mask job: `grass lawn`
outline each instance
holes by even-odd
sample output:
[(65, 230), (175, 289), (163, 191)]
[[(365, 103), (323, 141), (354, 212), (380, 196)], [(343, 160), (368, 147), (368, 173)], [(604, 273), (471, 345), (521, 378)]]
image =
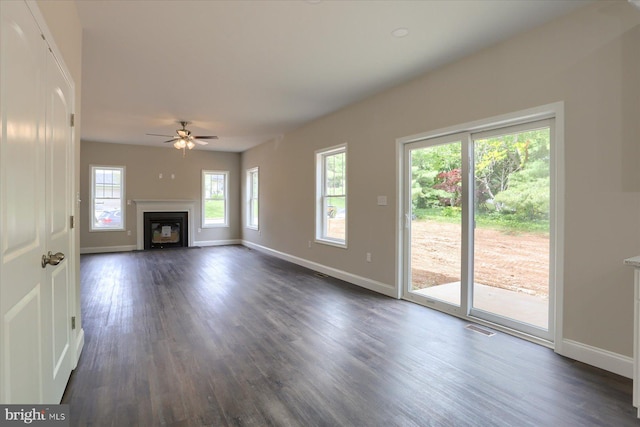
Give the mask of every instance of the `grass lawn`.
[[(548, 220), (543, 220), (529, 221), (520, 219), (512, 215), (496, 213), (489, 214), (483, 213), (476, 213), (475, 220), (478, 227), (500, 230), (506, 233), (519, 233), (523, 232), (548, 234), (550, 225)], [(426, 219), (436, 221), (451, 223), (460, 223), (461, 219), (461, 209), (457, 208), (445, 207), (446, 208), (415, 209), (413, 213), (416, 219)]]
[(223, 220), (225, 215), (225, 200), (205, 200), (205, 218), (208, 220)]

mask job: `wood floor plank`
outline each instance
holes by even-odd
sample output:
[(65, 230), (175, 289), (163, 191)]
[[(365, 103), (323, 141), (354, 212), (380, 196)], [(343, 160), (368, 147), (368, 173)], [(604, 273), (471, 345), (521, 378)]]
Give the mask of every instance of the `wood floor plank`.
[(385, 297), (333, 278), (318, 277), (312, 271), (240, 246), (86, 255), (81, 256), (81, 288), (85, 347), (62, 400), (70, 405), (72, 426), (526, 426), (640, 426), (631, 403), (631, 380), (561, 357), (548, 349), (499, 332), (490, 338), (464, 328), (467, 322), (417, 305)]

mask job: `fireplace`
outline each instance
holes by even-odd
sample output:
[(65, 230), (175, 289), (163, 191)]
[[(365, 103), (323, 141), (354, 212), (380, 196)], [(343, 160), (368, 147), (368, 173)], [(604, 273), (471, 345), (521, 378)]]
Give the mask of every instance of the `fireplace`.
[(144, 249), (159, 249), (181, 247), (189, 247), (188, 236), (188, 212), (144, 212)]
[[(194, 227), (197, 223), (196, 212), (195, 206), (197, 201), (193, 200), (159, 199), (133, 199), (136, 205), (136, 230), (137, 240), (136, 249), (139, 250), (147, 249), (147, 245), (145, 235), (146, 224), (145, 217), (148, 213), (159, 214), (163, 214), (159, 218), (166, 217), (166, 213), (186, 213), (186, 217), (183, 220), (181, 239), (184, 247), (190, 247), (194, 246)], [(164, 228), (165, 240), (171, 236), (172, 229)], [(162, 227), (159, 230), (162, 235)], [(171, 226), (169, 223), (164, 226)]]

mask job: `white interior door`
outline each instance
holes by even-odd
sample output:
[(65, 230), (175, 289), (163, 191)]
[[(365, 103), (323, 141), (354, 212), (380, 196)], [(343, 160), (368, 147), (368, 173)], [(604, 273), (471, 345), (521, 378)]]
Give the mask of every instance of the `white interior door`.
[(69, 218), (71, 207), (71, 158), (72, 134), (69, 121), (73, 91), (43, 38), (39, 27), (26, 3), (16, 1), (0, 3), (1, 30), (0, 61), (0, 113), (1, 121), (0, 160), (0, 403), (59, 403), (71, 371), (73, 351), (70, 320), (74, 285), (68, 259), (54, 265), (42, 265), (42, 256), (50, 251), (70, 254)]
[(44, 334), (48, 347), (44, 354), (52, 359), (52, 389), (47, 401), (59, 402), (62, 396), (71, 372), (72, 362), (71, 317), (72, 285), (71, 278), (73, 273), (70, 269), (70, 223), (72, 196), (70, 179), (72, 131), (70, 123), (70, 117), (72, 110), (72, 90), (70, 85), (52, 54), (48, 54), (47, 68), (47, 101), (45, 186), (46, 190), (46, 251), (55, 254), (63, 254), (66, 258), (56, 265), (47, 265), (45, 269), (47, 284), (50, 294), (50, 310), (45, 310), (48, 316), (45, 324), (51, 329)]
[(0, 203), (2, 231), (1, 236), (0, 269), (1, 360), (2, 384), (0, 398), (1, 403), (36, 403), (44, 400), (44, 377), (42, 337), (47, 332), (42, 330), (43, 320), (42, 316), (43, 296), (46, 286), (45, 270), (40, 267), (40, 259), (45, 249), (45, 175), (44, 170), (45, 148), (45, 97), (44, 77), (47, 52), (38, 28), (26, 5), (21, 2), (0, 2), (1, 28), (2, 32), (0, 55), (1, 72), (0, 79), (0, 109), (2, 117), (2, 138), (0, 146)]

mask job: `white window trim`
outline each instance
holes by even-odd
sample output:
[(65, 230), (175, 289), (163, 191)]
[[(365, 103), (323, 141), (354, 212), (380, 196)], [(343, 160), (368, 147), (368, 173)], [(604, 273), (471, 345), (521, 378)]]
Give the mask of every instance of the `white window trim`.
[[(247, 194), (246, 207), (247, 211), (246, 220), (246, 228), (254, 230), (259, 230), (259, 213), (260, 209), (259, 204), (259, 199), (260, 195), (259, 188), (260, 186), (259, 167), (254, 167), (247, 170), (246, 174), (247, 188)], [(252, 177), (253, 173), (257, 175), (258, 183), (258, 193), (255, 198), (258, 203), (258, 209), (257, 216), (255, 219), (255, 226), (251, 220), (254, 219), (252, 213), (252, 201), (254, 198), (254, 194), (255, 190), (253, 186), (253, 182)]]
[[(348, 240), (348, 211), (348, 156), (347, 143), (342, 144), (315, 151), (316, 171), (316, 199), (315, 238), (314, 242), (346, 249)], [(330, 155), (337, 154), (344, 151), (346, 157), (345, 172), (345, 188), (344, 192), (346, 213), (345, 218), (345, 239), (336, 239), (324, 236), (326, 216), (324, 212), (323, 204), (324, 176), (325, 172), (324, 167), (324, 158)]]
[[(202, 170), (201, 181), (201, 228), (208, 228), (229, 227), (229, 202), (228, 200), (229, 194), (228, 190), (229, 186), (229, 171), (211, 170)], [(224, 175), (224, 200), (225, 204), (224, 219), (224, 223), (214, 224), (206, 224), (205, 209), (206, 206), (205, 201), (205, 178), (207, 174)]]
[[(126, 206), (125, 202), (126, 198), (125, 186), (126, 178), (126, 166), (100, 165), (90, 165), (91, 184), (90, 193), (89, 225), (89, 232), (120, 232), (126, 230)], [(106, 169), (121, 170), (121, 196), (120, 200), (121, 208), (121, 227), (115, 228), (95, 228), (94, 225), (95, 203), (95, 169)]]

